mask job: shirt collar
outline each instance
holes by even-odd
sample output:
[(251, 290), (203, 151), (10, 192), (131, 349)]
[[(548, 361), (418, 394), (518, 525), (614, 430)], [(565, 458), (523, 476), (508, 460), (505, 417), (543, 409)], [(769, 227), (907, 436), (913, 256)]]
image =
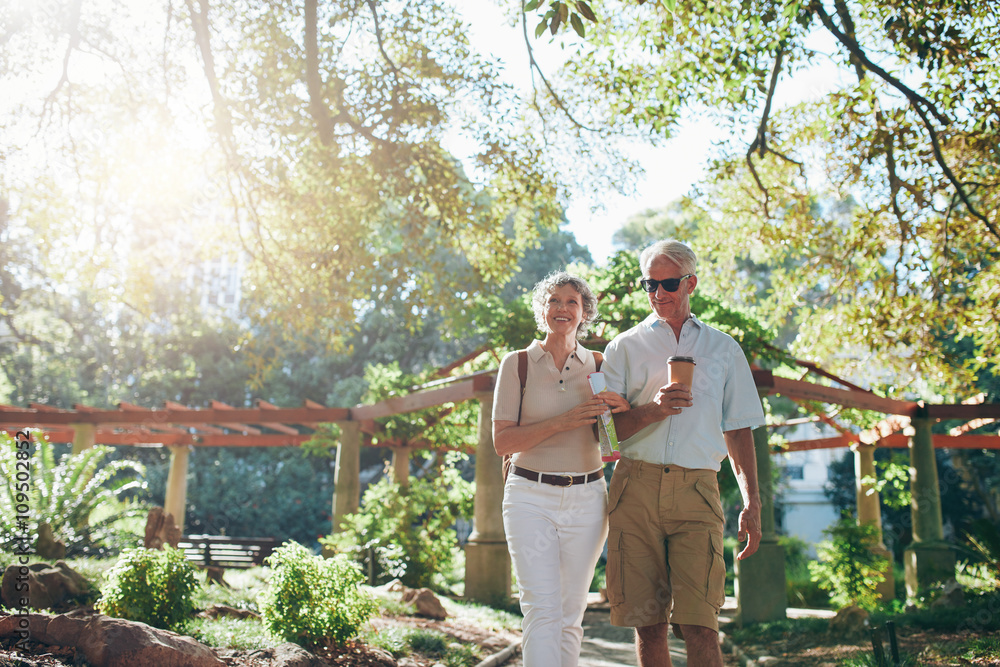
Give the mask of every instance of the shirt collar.
[[(534, 363), (543, 357), (546, 353), (541, 344), (540, 340), (536, 339), (531, 342), (527, 349), (528, 356)], [(585, 348), (577, 339), (575, 350), (571, 357), (579, 363), (583, 364), (593, 356), (593, 352)]]
[[(666, 322), (658, 318), (655, 313), (651, 313), (642, 323), (650, 329), (654, 328), (668, 326)], [(697, 328), (701, 328), (705, 325), (692, 313), (685, 322), (686, 325), (689, 322)]]

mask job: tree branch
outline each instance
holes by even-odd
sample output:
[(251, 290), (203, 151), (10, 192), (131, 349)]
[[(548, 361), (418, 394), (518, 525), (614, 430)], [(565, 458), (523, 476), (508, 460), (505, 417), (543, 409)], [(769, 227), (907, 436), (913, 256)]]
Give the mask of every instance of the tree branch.
[(571, 122), (579, 128), (585, 130), (593, 132), (597, 132), (599, 130), (587, 126), (576, 120), (566, 107), (559, 96), (554, 90), (548, 81), (534, 57), (532, 48), (527, 29), (525, 6), (524, 0), (521, 1), (521, 18), (523, 34), (529, 58), (529, 68), (537, 72), (542, 81), (560, 109)]
[(333, 142), (334, 126), (327, 107), (323, 98), (323, 84), (319, 69), (319, 60), (317, 10), (318, 0), (305, 0), (304, 9), (305, 75), (309, 100), (309, 111), (315, 123), (321, 144), (329, 147)]
[(750, 144), (746, 156), (746, 161), (753, 177), (758, 187), (764, 196), (764, 209), (765, 215), (770, 216), (768, 203), (770, 198), (768, 189), (764, 186), (753, 163), (753, 154), (756, 150), (762, 158), (768, 152), (790, 163), (797, 165), (800, 169), (800, 173), (804, 173), (802, 163), (768, 147), (767, 130), (776, 86), (782, 67), (784, 50), (779, 48), (773, 65), (764, 109), (759, 123), (754, 141)]
[(958, 193), (959, 197), (970, 213), (981, 221), (993, 235), (1000, 239), (1000, 231), (982, 214), (977, 210), (969, 198), (961, 182), (957, 179), (944, 158), (937, 133), (929, 119), (928, 112), (943, 125), (949, 125), (949, 120), (931, 102), (911, 89), (870, 60), (855, 39), (838, 28), (824, 8), (821, 0), (812, 0), (809, 7), (820, 19), (823, 24), (864, 68), (873, 73), (905, 96), (914, 110), (920, 117), (929, 135), (935, 160)]

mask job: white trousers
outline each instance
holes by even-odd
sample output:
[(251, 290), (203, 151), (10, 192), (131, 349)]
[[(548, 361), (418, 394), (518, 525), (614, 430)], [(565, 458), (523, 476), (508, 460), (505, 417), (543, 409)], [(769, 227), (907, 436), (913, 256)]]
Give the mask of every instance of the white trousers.
[(520, 594), (520, 607), (523, 615), (522, 653), (524, 667), (577, 667), (583, 633), (582, 624), (589, 587), (607, 536), (607, 492), (604, 480), (564, 487), (534, 482), (511, 473), (505, 487), (503, 503), (503, 522)]

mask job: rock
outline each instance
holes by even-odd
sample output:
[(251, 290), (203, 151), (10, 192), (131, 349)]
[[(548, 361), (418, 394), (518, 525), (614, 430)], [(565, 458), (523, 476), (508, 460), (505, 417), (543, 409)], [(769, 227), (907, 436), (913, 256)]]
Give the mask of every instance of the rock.
[(64, 542), (56, 540), (50, 523), (44, 522), (38, 526), (38, 537), (36, 541), (36, 548), (35, 552), (37, 557), (49, 560), (56, 560), (65, 558), (66, 554), (66, 546)]
[(181, 534), (172, 514), (165, 514), (162, 507), (152, 507), (147, 516), (144, 539), (144, 547), (151, 549), (162, 549), (164, 544), (168, 544), (175, 549), (180, 540)]
[(91, 593), (91, 587), (88, 581), (62, 561), (58, 561), (54, 566), (44, 563), (35, 563), (27, 567), (12, 565), (7, 567), (0, 583), (0, 599), (7, 607), (16, 608), (30, 607), (36, 609), (49, 609), (86, 598)]
[(80, 614), (68, 614), (53, 616), (42, 614), (29, 614), (22, 616), (11, 616), (0, 618), (0, 637), (20, 637), (26, 629), (32, 640), (46, 645), (75, 647), (93, 667), (225, 667), (225, 663), (208, 647), (191, 638), (144, 624), (100, 615), (85, 616)]
[(327, 667), (328, 663), (295, 643), (287, 642), (279, 645), (270, 650), (271, 654), (271, 667)]
[(940, 596), (933, 601), (930, 606), (933, 608), (960, 608), (965, 606), (964, 591), (962, 585), (958, 583), (955, 579), (950, 579), (942, 585)]
[(416, 610), (416, 614), (422, 616), (438, 620), (442, 620), (449, 616), (440, 601), (434, 593), (425, 587), (420, 589), (405, 589), (401, 597), (401, 602), (413, 604)]
[(197, 616), (203, 618), (210, 618), (229, 617), (242, 619), (249, 618), (254, 618), (259, 619), (261, 615), (251, 610), (241, 609), (237, 609), (230, 606), (220, 604), (216, 604), (211, 607), (198, 613)]
[(399, 579), (394, 579), (380, 586), (376, 587), (376, 590), (387, 592), (404, 592), (410, 589), (403, 585)]
[(855, 605), (850, 605), (838, 611), (836, 615), (829, 621), (828, 631), (831, 635), (848, 638), (858, 637), (866, 635), (869, 627), (869, 616), (868, 612)]

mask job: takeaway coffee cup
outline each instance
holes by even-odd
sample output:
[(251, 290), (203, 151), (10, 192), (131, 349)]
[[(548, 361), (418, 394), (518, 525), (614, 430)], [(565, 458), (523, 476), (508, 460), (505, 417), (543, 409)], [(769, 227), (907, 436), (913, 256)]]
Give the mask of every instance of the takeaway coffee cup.
[(691, 388), (692, 386), (694, 369), (696, 364), (692, 357), (682, 356), (672, 356), (667, 359), (668, 371), (668, 383), (678, 382)]

